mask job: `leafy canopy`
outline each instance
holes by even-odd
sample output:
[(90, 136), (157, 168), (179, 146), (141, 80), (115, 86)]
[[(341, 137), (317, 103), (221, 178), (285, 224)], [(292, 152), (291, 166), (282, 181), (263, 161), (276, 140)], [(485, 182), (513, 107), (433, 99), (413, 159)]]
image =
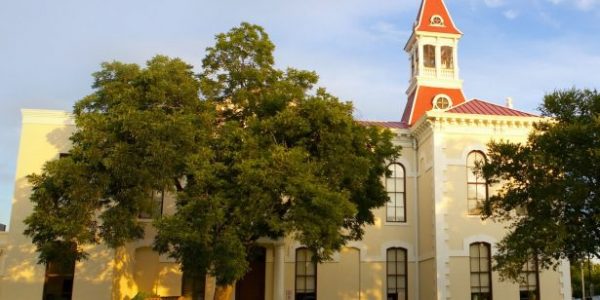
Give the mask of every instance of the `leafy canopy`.
[(525, 262), (535, 256), (542, 268), (556, 267), (562, 258), (574, 262), (591, 255), (600, 259), (600, 95), (597, 91), (572, 89), (564, 91), (557, 91), (546, 96), (540, 109), (543, 116), (551, 118), (537, 124), (525, 144), (497, 142), (488, 144), (490, 162), (482, 168), (490, 183), (501, 183), (500, 191), (484, 203), (483, 217), (509, 222), (510, 233), (499, 243), (496, 258), (496, 268), (509, 278), (516, 278)]
[[(33, 238), (43, 263), (52, 257), (57, 245), (80, 245), (103, 242), (115, 248), (144, 235), (143, 228), (136, 217), (150, 205), (152, 192), (163, 191), (176, 200), (176, 212), (156, 220), (155, 249), (178, 260), (187, 274), (213, 273), (220, 285), (227, 285), (242, 277), (248, 270), (248, 255), (261, 237), (276, 239), (291, 236), (315, 251), (317, 261), (326, 259), (348, 241), (362, 238), (364, 225), (375, 221), (371, 209), (382, 206), (388, 199), (380, 179), (386, 172), (385, 162), (397, 157), (400, 149), (392, 144), (392, 132), (363, 126), (352, 118), (352, 104), (341, 102), (321, 88), (314, 88), (319, 78), (314, 72), (292, 69), (280, 70), (275, 67), (273, 55), (274, 45), (260, 26), (243, 23), (227, 33), (217, 35), (215, 45), (207, 49), (201, 74), (194, 76), (190, 66), (180, 60), (157, 56), (148, 62), (146, 68), (116, 62), (103, 64), (101, 71), (95, 73), (94, 93), (78, 102), (75, 107), (77, 130), (71, 139), (73, 146), (69, 156), (46, 164), (42, 174), (32, 175), (34, 212), (27, 220), (27, 233)], [(85, 253), (78, 250), (76, 259), (84, 259)]]

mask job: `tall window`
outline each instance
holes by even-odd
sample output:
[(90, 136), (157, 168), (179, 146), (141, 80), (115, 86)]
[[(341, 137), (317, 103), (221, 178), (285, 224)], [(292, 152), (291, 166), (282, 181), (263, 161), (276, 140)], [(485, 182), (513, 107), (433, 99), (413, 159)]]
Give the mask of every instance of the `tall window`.
[(45, 279), (43, 291), (43, 300), (71, 300), (72, 296), (74, 276), (75, 266), (75, 262), (62, 262), (54, 261), (46, 264)]
[(154, 191), (145, 206), (141, 210), (138, 216), (141, 219), (149, 219), (156, 218), (161, 216), (163, 211), (164, 195), (164, 191)]
[(453, 48), (449, 46), (442, 46), (441, 49), (441, 64), (442, 68), (447, 69), (452, 69), (454, 68), (453, 55)]
[(482, 242), (479, 242), (470, 244), (470, 271), (471, 293), (471, 300), (492, 300), (491, 268), (491, 259), (490, 244)]
[(186, 272), (184, 272), (182, 276), (181, 290), (182, 290), (181, 294), (183, 298), (187, 299), (200, 300), (204, 300), (205, 292), (205, 275), (200, 275), (196, 274), (192, 275)]
[(479, 151), (472, 151), (467, 158), (467, 189), (468, 213), (475, 215), (480, 213), (483, 202), (487, 199), (488, 193), (486, 182), (481, 173), (476, 171), (476, 167), (485, 163), (486, 161), (484, 154)]
[(316, 300), (316, 281), (317, 275), (316, 270), (317, 266), (315, 261), (313, 261), (313, 252), (306, 248), (299, 248), (296, 250), (295, 283), (295, 300)]
[(402, 248), (389, 248), (387, 251), (387, 291), (387, 300), (407, 300), (407, 251)]
[(405, 169), (400, 163), (393, 163), (388, 166), (388, 169), (392, 174), (386, 178), (386, 188), (389, 199), (386, 208), (386, 220), (389, 222), (406, 222), (406, 210), (405, 203), (406, 205), (405, 188), (406, 185), (405, 180)]
[(524, 265), (520, 276), (519, 297), (520, 300), (540, 300), (539, 293), (539, 276), (537, 264), (537, 260), (532, 260)]
[(436, 66), (435, 55), (435, 46), (433, 45), (424, 45), (424, 67), (433, 68), (437, 67)]

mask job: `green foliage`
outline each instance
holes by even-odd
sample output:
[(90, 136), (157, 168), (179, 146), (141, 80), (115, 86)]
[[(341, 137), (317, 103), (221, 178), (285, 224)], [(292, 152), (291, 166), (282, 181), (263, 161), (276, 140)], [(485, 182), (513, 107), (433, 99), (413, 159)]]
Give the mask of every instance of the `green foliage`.
[[(483, 167), (483, 172), (491, 184), (501, 183), (501, 190), (484, 204), (483, 217), (507, 222), (510, 232), (498, 245), (495, 268), (507, 277), (516, 278), (523, 264), (533, 256), (537, 257), (542, 268), (556, 267), (561, 259), (577, 261), (590, 255), (597, 258), (600, 250), (600, 138), (600, 94), (596, 91), (571, 89), (566, 91), (558, 91), (546, 96), (541, 110), (544, 116), (552, 118), (537, 124), (525, 144), (494, 142), (488, 144), (490, 163)], [(516, 215), (515, 210), (527, 212)]]
[(159, 230), (155, 247), (183, 262), (184, 271), (207, 270), (216, 276), (219, 284), (229, 284), (242, 277), (248, 269), (247, 254), (259, 237), (280, 238), (290, 234), (315, 251), (319, 260), (327, 259), (348, 240), (362, 238), (364, 224), (373, 222), (372, 208), (382, 206), (388, 199), (379, 179), (385, 174), (385, 160), (394, 158), (400, 150), (391, 144), (392, 133), (362, 126), (352, 118), (352, 106), (319, 89), (311, 95), (312, 88), (317, 82), (316, 73), (291, 69), (284, 71), (275, 69), (272, 53), (274, 47), (261, 27), (245, 23), (226, 34), (218, 34), (216, 46), (207, 49), (208, 54), (204, 60), (200, 83), (204, 100), (216, 103), (217, 111), (216, 122), (210, 144), (215, 153), (203, 176), (188, 177), (186, 188), (178, 194), (178, 212), (155, 223)]
[(153, 299), (160, 298), (159, 296), (153, 293), (143, 292), (139, 292), (131, 299), (134, 300), (145, 300), (151, 298)]
[[(94, 74), (94, 93), (76, 103), (74, 113), (77, 130), (71, 137), (72, 145), (69, 156), (47, 163), (40, 175), (33, 174), (28, 177), (34, 189), (31, 198), (35, 210), (25, 221), (26, 226), (25, 234), (30, 235), (38, 248), (41, 263), (48, 261), (57, 251), (57, 246), (65, 243), (81, 245), (103, 241), (112, 247), (118, 247), (126, 242), (143, 236), (143, 227), (136, 219), (151, 199), (150, 195), (157, 190), (173, 191), (178, 179), (189, 173), (192, 154), (202, 156), (206, 134), (210, 133), (211, 113), (205, 107), (207, 103), (198, 101), (199, 84), (192, 71), (192, 67), (177, 59), (158, 56), (148, 62), (146, 68), (117, 62), (102, 64), (102, 70)], [(80, 246), (75, 253), (75, 259), (85, 258)]]
[[(201, 75), (195, 76), (188, 65), (179, 60), (158, 56), (148, 62), (146, 68), (117, 62), (103, 64), (100, 72), (95, 73), (95, 92), (78, 102), (75, 107), (77, 130), (72, 137), (73, 147), (69, 157), (47, 163), (41, 175), (32, 175), (34, 212), (27, 220), (27, 232), (33, 239), (44, 262), (55, 242), (67, 241), (79, 245), (102, 242), (116, 248), (143, 235), (143, 228), (137, 220), (138, 215), (148, 204), (154, 191), (164, 191), (176, 198), (177, 213), (155, 220), (157, 231), (155, 249), (178, 260), (188, 276), (215, 275), (219, 284), (230, 284), (247, 273), (249, 252), (261, 237), (280, 238), (290, 235), (317, 252), (316, 260), (324, 260), (348, 241), (362, 238), (364, 225), (373, 223), (374, 219), (371, 209), (382, 206), (388, 199), (380, 179), (386, 173), (385, 162), (397, 157), (400, 149), (392, 144), (392, 132), (365, 127), (353, 120), (351, 104), (341, 102), (321, 88), (313, 88), (319, 79), (314, 72), (289, 69), (282, 71), (274, 67), (273, 44), (261, 27), (243, 23), (228, 33), (217, 35), (215, 47), (208, 48)], [(77, 259), (85, 258), (85, 253), (79, 249)]]
[(571, 278), (572, 296), (575, 298), (582, 298), (582, 294), (581, 285), (582, 281), (581, 274), (582, 268), (584, 275), (584, 281), (586, 298), (590, 296), (590, 284), (594, 285), (593, 286), (594, 295), (600, 295), (600, 265), (596, 264), (592, 262), (591, 264), (586, 261), (583, 264), (577, 263), (571, 265)]

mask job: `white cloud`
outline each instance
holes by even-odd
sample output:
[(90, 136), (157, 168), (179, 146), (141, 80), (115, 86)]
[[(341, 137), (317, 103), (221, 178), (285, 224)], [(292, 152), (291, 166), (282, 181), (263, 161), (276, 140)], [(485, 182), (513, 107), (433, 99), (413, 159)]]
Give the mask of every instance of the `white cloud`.
[(499, 7), (504, 5), (505, 4), (505, 0), (484, 0), (484, 3), (489, 7)]
[(561, 26), (561, 25), (560, 21), (554, 18), (549, 14), (543, 11), (539, 13), (539, 16), (542, 22), (545, 24), (555, 28), (560, 28)]
[(576, 0), (575, 2), (576, 7), (582, 10), (586, 11), (590, 10), (595, 7), (598, 3), (600, 1), (596, 0)]
[(567, 3), (574, 6), (578, 9), (584, 11), (588, 11), (593, 9), (597, 7), (596, 6), (600, 4), (600, 0), (545, 0), (555, 5), (556, 5), (564, 3)]
[(508, 19), (512, 20), (518, 17), (519, 16), (519, 12), (515, 10), (511, 9), (504, 11), (503, 15)]
[(370, 29), (375, 36), (379, 38), (388, 39), (395, 41), (406, 41), (410, 35), (411, 31), (407, 30), (403, 30), (399, 29), (397, 25), (389, 22), (380, 21), (371, 26)]
[[(513, 96), (515, 107), (527, 111), (533, 111), (541, 104), (544, 94), (559, 89), (567, 89), (572, 87), (583, 88), (597, 88), (598, 84), (595, 80), (595, 72), (600, 66), (600, 57), (593, 48), (574, 43), (577, 38), (559, 38), (551, 40), (524, 41), (514, 44), (511, 50), (498, 47), (490, 47), (491, 52), (478, 57), (470, 57), (463, 61), (462, 69), (465, 81), (465, 92), (469, 98), (480, 98), (501, 104), (507, 96)], [(528, 49), (528, 53), (521, 53), (522, 49)]]

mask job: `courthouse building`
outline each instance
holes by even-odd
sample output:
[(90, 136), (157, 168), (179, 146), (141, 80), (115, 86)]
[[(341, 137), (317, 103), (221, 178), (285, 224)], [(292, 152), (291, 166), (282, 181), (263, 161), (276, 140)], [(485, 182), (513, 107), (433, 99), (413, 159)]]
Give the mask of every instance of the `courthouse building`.
[[(393, 176), (384, 179), (390, 199), (386, 206), (375, 210), (376, 223), (366, 227), (364, 240), (351, 242), (329, 261), (318, 264), (311, 263), (309, 251), (296, 241), (261, 239), (250, 273), (236, 285), (234, 300), (341, 300), (494, 299), (498, 300), (539, 299), (548, 300), (571, 299), (569, 264), (565, 262), (554, 271), (538, 270), (534, 262), (523, 267), (523, 282), (500, 281), (499, 274), (490, 268), (496, 245), (506, 233), (504, 225), (490, 221), (481, 221), (478, 204), (495, 191), (472, 172), (476, 161), (485, 160), (486, 145), (491, 139), (523, 142), (540, 117), (512, 108), (511, 104), (500, 105), (477, 99), (466, 100), (459, 74), (458, 44), (462, 36), (442, 0), (423, 0), (412, 33), (404, 49), (410, 58), (411, 74), (405, 109), (396, 122), (362, 121), (365, 126), (387, 127), (396, 134), (395, 142), (403, 148), (401, 158), (388, 164)], [(186, 293), (187, 286), (177, 263), (151, 250), (154, 234), (149, 220), (139, 219), (147, 224), (146, 237), (115, 250), (100, 246), (88, 246), (89, 258), (68, 269), (36, 264), (37, 256), (30, 238), (23, 235), (23, 219), (33, 211), (29, 198), (31, 190), (25, 175), (39, 172), (46, 161), (58, 158), (69, 149), (69, 137), (75, 128), (70, 114), (60, 111), (22, 110), (22, 127), (9, 232), (0, 232), (0, 300), (71, 299), (131, 299), (139, 292), (155, 293), (164, 299), (176, 299)], [(173, 214), (175, 207), (173, 199), (165, 197), (161, 214)], [(215, 282), (208, 277), (204, 289), (206, 299), (211, 299)]]

